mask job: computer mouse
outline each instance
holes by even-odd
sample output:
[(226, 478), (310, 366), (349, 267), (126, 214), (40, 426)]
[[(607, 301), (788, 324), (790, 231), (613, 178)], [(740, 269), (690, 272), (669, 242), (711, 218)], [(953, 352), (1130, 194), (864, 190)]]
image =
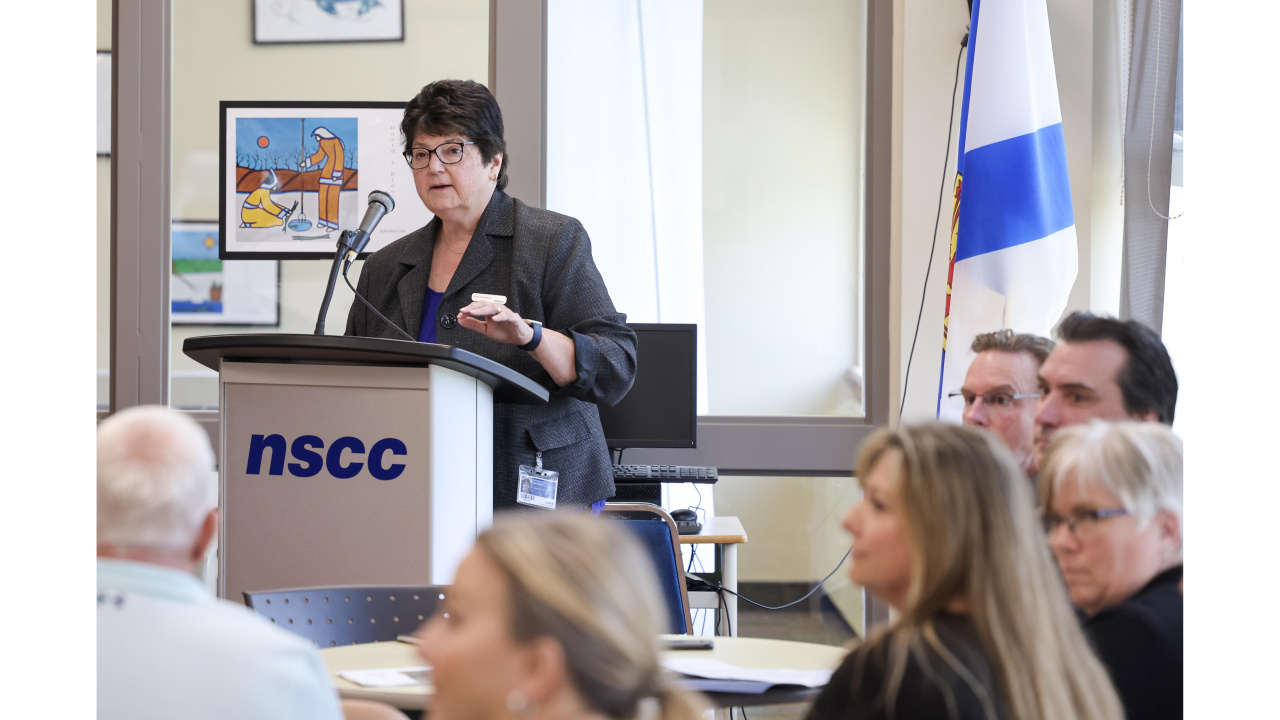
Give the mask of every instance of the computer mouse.
[(678, 522), (687, 521), (697, 521), (697, 514), (695, 510), (689, 509), (675, 509), (677, 510), (672, 510), (670, 514), (673, 520)]

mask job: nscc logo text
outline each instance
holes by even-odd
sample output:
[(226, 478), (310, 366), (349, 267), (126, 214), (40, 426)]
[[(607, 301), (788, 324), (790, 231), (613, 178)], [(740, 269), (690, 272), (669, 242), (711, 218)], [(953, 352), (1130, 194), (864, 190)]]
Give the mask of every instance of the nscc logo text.
[[(405, 442), (395, 438), (384, 438), (374, 443), (367, 453), (364, 443), (358, 438), (347, 436), (339, 438), (329, 445), (324, 455), (319, 452), (326, 449), (325, 441), (316, 435), (301, 435), (289, 445), (290, 454), (296, 462), (288, 462), (289, 473), (297, 477), (314, 477), (326, 468), (330, 475), (339, 479), (353, 478), (361, 472), (366, 463), (355, 461), (360, 455), (366, 458), (370, 475), (379, 480), (392, 480), (404, 473), (405, 465), (401, 463), (387, 464), (387, 455), (403, 457), (408, 455)], [(280, 434), (256, 434), (251, 437), (246, 470), (247, 475), (261, 475), (264, 452), (270, 449), (270, 459), (267, 474), (275, 476), (284, 475), (287, 440)], [(344, 452), (348, 454), (344, 465)]]

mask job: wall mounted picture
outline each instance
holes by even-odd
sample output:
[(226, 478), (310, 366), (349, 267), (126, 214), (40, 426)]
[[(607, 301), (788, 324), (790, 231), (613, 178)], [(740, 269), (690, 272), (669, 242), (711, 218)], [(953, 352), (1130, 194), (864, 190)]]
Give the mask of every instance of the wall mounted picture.
[(97, 51), (97, 60), (96, 76), (97, 84), (97, 156), (109, 156), (111, 152), (111, 119), (112, 115), (111, 56), (110, 51)]
[(403, 0), (253, 0), (254, 12), (254, 43), (268, 43), (364, 42), (373, 41), (402, 41), (404, 37), (404, 13)]
[(332, 259), (341, 230), (356, 230), (367, 208), (369, 192), (380, 189), (401, 203), (381, 221), (366, 249), (367, 254), (426, 224), (433, 216), (417, 198), (412, 172), (404, 158), (400, 127), (405, 103), (356, 103), (221, 102), (220, 259)]
[(173, 221), (172, 226), (172, 256), (170, 286), (171, 308), (171, 324), (176, 325), (279, 325), (279, 286), (280, 262), (272, 260), (219, 260), (218, 224), (211, 221)]

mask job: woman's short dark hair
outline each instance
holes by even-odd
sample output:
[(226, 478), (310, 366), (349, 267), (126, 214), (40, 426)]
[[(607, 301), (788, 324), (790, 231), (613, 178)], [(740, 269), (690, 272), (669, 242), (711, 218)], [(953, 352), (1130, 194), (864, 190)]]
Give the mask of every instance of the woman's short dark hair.
[(1097, 316), (1084, 312), (1076, 312), (1064, 319), (1058, 329), (1059, 341), (1077, 343), (1106, 340), (1116, 343), (1126, 351), (1126, 360), (1115, 379), (1122, 392), (1126, 412), (1133, 416), (1154, 410), (1160, 422), (1172, 425), (1178, 390), (1178, 381), (1169, 355), (1159, 335), (1145, 325), (1133, 320), (1124, 321), (1111, 317)]
[(438, 80), (427, 85), (407, 104), (401, 126), (406, 152), (418, 134), (428, 134), (437, 136), (455, 134), (464, 136), (474, 142), (486, 165), (497, 155), (503, 155), (497, 182), (497, 190), (503, 190), (508, 183), (507, 168), (509, 161), (506, 152), (502, 114), (495, 98), (484, 85), (468, 80)]

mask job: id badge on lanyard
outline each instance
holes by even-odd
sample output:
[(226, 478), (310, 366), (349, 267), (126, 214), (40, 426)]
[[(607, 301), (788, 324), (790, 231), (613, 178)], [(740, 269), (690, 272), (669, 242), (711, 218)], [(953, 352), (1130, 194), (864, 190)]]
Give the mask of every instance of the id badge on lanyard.
[(542, 463), (542, 452), (536, 452), (536, 467), (521, 465), (519, 469), (517, 492), (517, 503), (547, 509), (555, 509), (558, 489), (559, 472), (544, 469)]

